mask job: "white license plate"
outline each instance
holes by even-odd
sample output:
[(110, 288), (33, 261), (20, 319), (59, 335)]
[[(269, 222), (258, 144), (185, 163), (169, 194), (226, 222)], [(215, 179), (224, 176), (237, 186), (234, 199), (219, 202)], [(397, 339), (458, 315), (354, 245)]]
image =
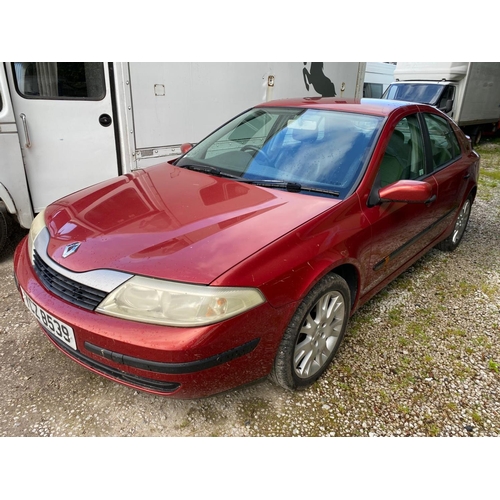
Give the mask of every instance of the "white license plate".
[(72, 327), (57, 319), (39, 306), (31, 299), (23, 289), (21, 289), (24, 301), (27, 307), (36, 318), (52, 335), (72, 348), (77, 351), (74, 333)]

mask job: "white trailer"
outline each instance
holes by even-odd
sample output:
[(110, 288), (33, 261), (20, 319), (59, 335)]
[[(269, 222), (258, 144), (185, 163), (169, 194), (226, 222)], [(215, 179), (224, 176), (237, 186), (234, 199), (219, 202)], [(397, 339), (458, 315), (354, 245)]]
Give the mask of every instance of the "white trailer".
[(343, 98), (361, 98), (366, 63), (351, 62), (299, 63), (98, 63), (17, 62), (0, 64), (0, 250), (7, 240), (8, 226), (13, 218), (23, 227), (28, 229), (35, 214), (60, 197), (106, 179), (179, 156), (181, 143), (196, 143), (218, 126), (244, 110), (263, 101), (291, 97), (337, 96)]
[(426, 103), (435, 106), (448, 114), (471, 138), (473, 144), (477, 144), (483, 132), (494, 131), (500, 128), (500, 63), (484, 62), (464, 62), (398, 63), (394, 75), (396, 81), (392, 83), (385, 93), (384, 98)]

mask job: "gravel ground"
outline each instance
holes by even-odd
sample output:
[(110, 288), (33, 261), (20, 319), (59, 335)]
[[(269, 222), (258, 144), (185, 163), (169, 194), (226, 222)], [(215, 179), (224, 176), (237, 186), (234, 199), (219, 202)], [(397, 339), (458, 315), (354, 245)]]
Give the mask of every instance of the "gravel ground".
[(24, 306), (15, 287), (12, 271), (12, 258), (15, 244), (27, 233), (19, 230), (14, 235), (14, 241), (0, 256), (0, 388), (0, 436), (491, 436), (500, 436), (500, 140), (481, 145), (482, 170), (478, 197), (474, 205), (468, 229), (460, 246), (454, 253), (430, 252), (356, 313), (351, 320), (347, 335), (335, 361), (324, 377), (306, 392), (291, 393), (264, 381), (207, 399), (188, 401), (171, 400), (135, 391), (92, 374), (58, 352), (48, 341)]

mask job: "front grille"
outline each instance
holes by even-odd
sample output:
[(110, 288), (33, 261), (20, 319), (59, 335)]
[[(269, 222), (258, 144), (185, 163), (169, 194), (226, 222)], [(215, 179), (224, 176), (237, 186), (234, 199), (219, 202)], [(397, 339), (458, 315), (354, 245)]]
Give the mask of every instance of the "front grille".
[(69, 302), (76, 305), (89, 310), (94, 310), (102, 301), (107, 296), (107, 292), (95, 289), (70, 279), (62, 275), (53, 269), (43, 261), (35, 250), (34, 253), (34, 268), (36, 273), (46, 288), (56, 295)]

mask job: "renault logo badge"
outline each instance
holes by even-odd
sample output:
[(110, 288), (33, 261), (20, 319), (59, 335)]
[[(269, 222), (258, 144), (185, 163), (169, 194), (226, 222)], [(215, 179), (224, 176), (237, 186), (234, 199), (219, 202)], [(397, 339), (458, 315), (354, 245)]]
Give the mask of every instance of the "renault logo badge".
[(76, 242), (66, 246), (63, 252), (62, 257), (65, 258), (71, 255), (76, 252), (81, 244), (80, 242)]

